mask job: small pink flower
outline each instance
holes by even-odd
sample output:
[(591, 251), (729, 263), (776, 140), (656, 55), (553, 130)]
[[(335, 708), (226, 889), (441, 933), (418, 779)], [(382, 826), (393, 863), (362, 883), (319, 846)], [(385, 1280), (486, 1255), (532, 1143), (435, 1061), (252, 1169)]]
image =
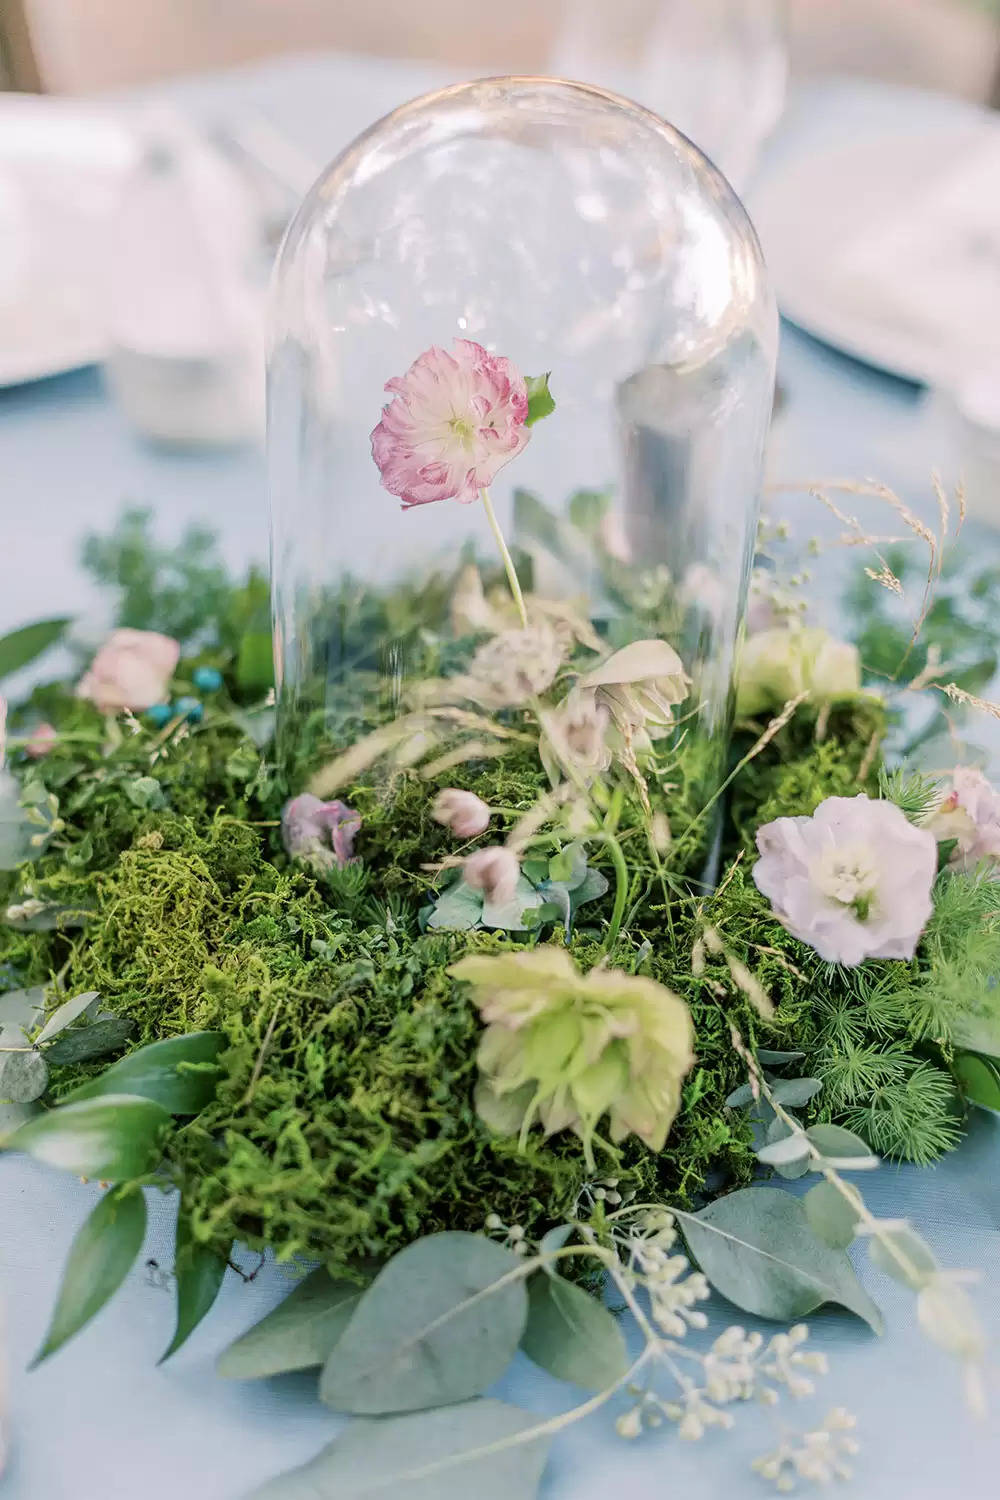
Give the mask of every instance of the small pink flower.
[(312, 794), (304, 793), (285, 803), (282, 813), (281, 829), (284, 846), (290, 858), (302, 861), (318, 872), (346, 866), (354, 857), (354, 839), (361, 826), (361, 815), (339, 800), (325, 803)]
[(58, 742), (58, 732), (48, 721), (37, 726), (25, 744), (24, 749), (27, 756), (32, 759), (42, 759)]
[(949, 861), (951, 867), (969, 871), (985, 860), (995, 865), (1000, 864), (1000, 796), (980, 770), (970, 767), (956, 767), (950, 775), (950, 784), (927, 825), (938, 841), (955, 838), (956, 845)]
[(155, 632), (122, 628), (112, 632), (95, 656), (89, 669), (77, 685), (77, 697), (89, 699), (102, 713), (113, 713), (123, 710), (144, 711), (164, 699), (180, 655), (180, 647), (176, 640)]
[(474, 889), (482, 891), (487, 902), (503, 905), (514, 898), (520, 874), (520, 867), (516, 855), (510, 850), (500, 845), (474, 851), (463, 863), (462, 873), (466, 884)]
[(482, 799), (472, 792), (456, 788), (446, 788), (439, 793), (433, 804), (432, 813), (434, 820), (446, 827), (456, 838), (467, 839), (476, 837), (485, 831), (490, 821), (490, 809)]
[(525, 447), (530, 437), (526, 381), (509, 359), (491, 354), (478, 343), (456, 338), (452, 354), (434, 345), (418, 357), (403, 376), (392, 378), (385, 387), (396, 398), (383, 408), (382, 418), (371, 434), (372, 456), (379, 469), (383, 487), (403, 500), (403, 508), (453, 498), (467, 504), (477, 500), (480, 489), (490, 484), (500, 469)]

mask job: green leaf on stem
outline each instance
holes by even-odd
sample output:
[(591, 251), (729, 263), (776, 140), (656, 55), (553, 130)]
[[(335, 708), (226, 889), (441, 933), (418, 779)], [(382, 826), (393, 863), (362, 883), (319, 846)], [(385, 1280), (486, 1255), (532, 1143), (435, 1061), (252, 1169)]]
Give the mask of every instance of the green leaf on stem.
[(176, 1323), (174, 1335), (159, 1362), (163, 1363), (179, 1350), (210, 1310), (216, 1299), (226, 1272), (226, 1258), (215, 1248), (192, 1238), (189, 1216), (182, 1207), (178, 1213), (175, 1235), (175, 1255)]
[(478, 1395), (500, 1377), (515, 1354), (526, 1324), (525, 1263), (511, 1252), (479, 1235), (458, 1231), (431, 1235), (408, 1246), (386, 1264), (363, 1297), (322, 1371), (320, 1398), (333, 1409), (361, 1415), (378, 1415), (443, 1406)]
[(820, 1152), (826, 1162), (842, 1171), (875, 1169), (879, 1164), (879, 1158), (873, 1154), (867, 1143), (860, 1137), (843, 1127), (831, 1124), (819, 1124), (809, 1127), (806, 1133), (812, 1146)]
[(45, 1060), (39, 1052), (31, 1048), (23, 1051), (0, 1052), (0, 1102), (16, 1104), (28, 1104), (38, 1099), (44, 1094), (48, 1084), (49, 1071)]
[(526, 377), (525, 383), (527, 388), (528, 406), (526, 425), (530, 427), (552, 413), (557, 407), (549, 388), (550, 371), (542, 375)]
[(224, 1032), (202, 1031), (165, 1039), (136, 1050), (69, 1095), (72, 1102), (100, 1097), (106, 1094), (130, 1094), (154, 1101), (172, 1114), (183, 1115), (196, 1114), (214, 1098), (220, 1071), (217, 1060), (227, 1041)]
[(141, 1251), (146, 1229), (146, 1203), (140, 1190), (121, 1194), (112, 1190), (101, 1198), (77, 1234), (71, 1247), (52, 1320), (41, 1347), (32, 1362), (33, 1367), (47, 1358), (79, 1331), (102, 1309), (122, 1283)]
[(49, 1017), (35, 1040), (36, 1045), (49, 1041), (80, 1018), (98, 999), (98, 991), (89, 991), (77, 995), (60, 1005)]
[(873, 1264), (893, 1279), (915, 1291), (919, 1291), (927, 1279), (937, 1271), (937, 1262), (932, 1252), (920, 1235), (908, 1225), (904, 1224), (896, 1228), (882, 1230), (881, 1234), (869, 1236), (869, 1255)]
[(170, 1120), (167, 1111), (154, 1101), (118, 1093), (97, 1098), (67, 1103), (29, 1120), (3, 1142), (7, 1149), (23, 1151), (48, 1165), (86, 1177), (119, 1182), (135, 1179), (149, 1173), (159, 1160), (162, 1135)]
[(292, 1371), (322, 1366), (330, 1355), (355, 1311), (366, 1288), (355, 1283), (335, 1280), (321, 1267), (310, 1274), (273, 1310), (223, 1351), (217, 1362), (217, 1374), (230, 1379), (256, 1379)]
[(28, 665), (57, 642), (64, 633), (71, 621), (70, 617), (59, 617), (31, 623), (3, 636), (0, 640), (0, 678), (10, 675)]
[(813, 1231), (824, 1243), (837, 1250), (846, 1249), (856, 1238), (857, 1214), (839, 1190), (830, 1181), (822, 1181), (813, 1186), (805, 1195), (802, 1201), (808, 1222)]
[(954, 1070), (963, 1094), (969, 1102), (982, 1108), (1000, 1112), (1000, 1068), (992, 1058), (979, 1056), (973, 1053), (959, 1053), (954, 1060)]
[(604, 1390), (621, 1380), (629, 1367), (624, 1335), (618, 1321), (595, 1297), (558, 1275), (548, 1275), (543, 1271), (533, 1275), (528, 1284), (528, 1319), (520, 1346), (532, 1361), (557, 1378), (589, 1390)]
[(796, 1322), (827, 1302), (839, 1303), (869, 1323), (876, 1332), (882, 1332), (881, 1313), (859, 1283), (847, 1255), (821, 1242), (810, 1227), (801, 1201), (789, 1193), (768, 1187), (749, 1187), (720, 1198), (695, 1214), (674, 1210), (690, 1250), (713, 1287), (735, 1305), (760, 1317)]
[(538, 1425), (536, 1416), (494, 1399), (479, 1399), (433, 1411), (381, 1419), (355, 1421), (308, 1464), (270, 1481), (252, 1493), (252, 1500), (380, 1500), (500, 1500), (535, 1500), (546, 1462), (549, 1440), (543, 1436), (516, 1442), (516, 1436)]
[(83, 1026), (74, 1027), (62, 1033), (46, 1045), (45, 1052), (50, 1063), (62, 1065), (92, 1060), (118, 1050), (131, 1038), (135, 1031), (135, 1023), (129, 1019), (110, 1016), (103, 1016)]

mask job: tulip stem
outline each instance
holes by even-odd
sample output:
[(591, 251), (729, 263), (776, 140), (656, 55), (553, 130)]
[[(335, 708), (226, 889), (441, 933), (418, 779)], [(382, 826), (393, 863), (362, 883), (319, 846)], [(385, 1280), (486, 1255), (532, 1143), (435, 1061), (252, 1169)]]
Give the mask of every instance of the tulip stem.
[(493, 506), (488, 487), (482, 486), (480, 492), (486, 515), (494, 535), (504, 566), (509, 584), (523, 627), (527, 629), (528, 621), (524, 600), (514, 564), (506, 543)]

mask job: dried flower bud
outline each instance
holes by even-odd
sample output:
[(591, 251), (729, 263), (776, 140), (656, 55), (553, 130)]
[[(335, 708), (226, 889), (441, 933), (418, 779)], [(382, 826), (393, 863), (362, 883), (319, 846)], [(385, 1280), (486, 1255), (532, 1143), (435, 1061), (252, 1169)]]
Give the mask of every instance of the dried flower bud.
[(456, 838), (467, 839), (476, 837), (485, 831), (490, 821), (490, 810), (487, 804), (473, 792), (456, 788), (446, 788), (439, 793), (434, 802), (432, 812), (434, 820), (446, 827)]
[(325, 803), (312, 794), (304, 793), (284, 804), (282, 815), (282, 841), (290, 858), (304, 863), (320, 874), (335, 867), (342, 868), (352, 860), (354, 839), (361, 825), (361, 815), (339, 800)]
[(501, 846), (493, 846), (473, 852), (463, 863), (463, 877), (467, 885), (483, 892), (486, 901), (502, 905), (514, 898), (520, 873), (520, 866), (516, 855), (510, 850)]

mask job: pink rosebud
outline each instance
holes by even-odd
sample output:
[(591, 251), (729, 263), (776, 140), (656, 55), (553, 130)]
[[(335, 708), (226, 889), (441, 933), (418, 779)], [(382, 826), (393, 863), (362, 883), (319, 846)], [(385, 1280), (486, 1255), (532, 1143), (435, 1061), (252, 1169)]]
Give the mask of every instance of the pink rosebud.
[(386, 489), (403, 500), (403, 508), (452, 498), (468, 504), (477, 499), (480, 489), (490, 484), (500, 469), (524, 448), (530, 438), (526, 382), (510, 360), (491, 354), (478, 343), (456, 338), (452, 354), (434, 345), (420, 355), (403, 376), (392, 378), (385, 387), (396, 398), (383, 408), (382, 418), (371, 434), (372, 454)]
[(482, 799), (472, 792), (455, 788), (446, 788), (439, 793), (433, 804), (432, 817), (458, 838), (467, 839), (476, 837), (485, 831), (490, 821), (490, 809)]
[(42, 759), (58, 743), (58, 734), (54, 726), (47, 722), (42, 722), (33, 732), (24, 747), (26, 755), (32, 759)]
[(101, 712), (110, 713), (126, 710), (141, 712), (161, 701), (165, 696), (180, 655), (180, 647), (177, 641), (159, 633), (120, 627), (114, 631), (100, 648), (76, 689), (77, 696), (91, 701)]
[(304, 793), (284, 804), (281, 823), (282, 841), (290, 858), (304, 862), (320, 874), (335, 867), (342, 868), (354, 859), (354, 839), (361, 826), (361, 815), (339, 800), (325, 803), (312, 794)]
[(514, 898), (520, 874), (520, 867), (516, 855), (510, 850), (501, 846), (492, 846), (485, 849), (475, 851), (466, 858), (463, 864), (463, 877), (467, 885), (482, 892), (487, 901), (503, 905)]

